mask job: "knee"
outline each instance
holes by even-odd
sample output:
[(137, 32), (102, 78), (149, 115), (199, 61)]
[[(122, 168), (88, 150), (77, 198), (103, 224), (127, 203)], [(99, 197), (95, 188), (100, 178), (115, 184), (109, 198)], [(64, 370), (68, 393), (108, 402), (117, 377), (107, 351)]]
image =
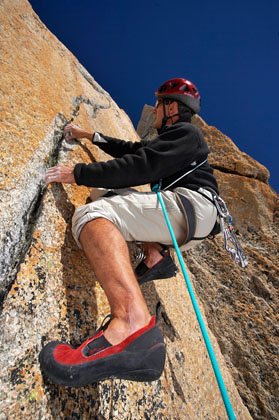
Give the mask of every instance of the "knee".
[(83, 231), (86, 233), (89, 229), (91, 226), (91, 224), (94, 220), (88, 211), (88, 205), (84, 205), (76, 209), (72, 218), (72, 232), (73, 236), (79, 247), (80, 248), (82, 248), (80, 241), (80, 236)]
[(80, 232), (80, 238), (82, 234), (86, 234), (90, 232), (92, 233), (95, 229), (95, 228), (99, 223), (99, 221), (103, 219), (100, 218), (96, 218), (96, 219), (89, 220), (88, 222), (84, 223)]
[(98, 218), (91, 220), (84, 224), (84, 225), (81, 230), (79, 237), (80, 242), (82, 243), (85, 238), (86, 240), (89, 236), (94, 241), (94, 237), (100, 233), (102, 233), (107, 228), (108, 228), (112, 229), (114, 225), (113, 224), (113, 223), (105, 218), (101, 217), (98, 217)]

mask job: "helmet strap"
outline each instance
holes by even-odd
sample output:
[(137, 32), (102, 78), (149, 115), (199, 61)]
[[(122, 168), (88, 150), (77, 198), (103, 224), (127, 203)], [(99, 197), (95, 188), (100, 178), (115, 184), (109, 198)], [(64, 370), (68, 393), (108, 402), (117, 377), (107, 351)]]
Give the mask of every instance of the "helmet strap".
[(162, 124), (161, 129), (166, 126), (168, 120), (171, 119), (173, 125), (173, 117), (178, 116), (180, 117), (180, 113), (177, 113), (173, 115), (169, 116), (167, 116), (166, 109), (166, 103), (164, 98), (163, 101), (163, 110), (164, 116), (162, 120)]
[(167, 122), (169, 118), (166, 113), (166, 104), (164, 98), (163, 100), (163, 110), (164, 116), (162, 120), (162, 124), (161, 129), (166, 126)]

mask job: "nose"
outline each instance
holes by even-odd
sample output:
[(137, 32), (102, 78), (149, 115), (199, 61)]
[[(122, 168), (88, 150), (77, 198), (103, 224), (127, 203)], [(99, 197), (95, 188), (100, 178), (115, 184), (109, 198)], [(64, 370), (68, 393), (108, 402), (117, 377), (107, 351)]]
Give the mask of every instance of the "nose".
[(154, 114), (156, 114), (157, 110), (157, 108), (158, 107), (154, 106), (152, 112)]

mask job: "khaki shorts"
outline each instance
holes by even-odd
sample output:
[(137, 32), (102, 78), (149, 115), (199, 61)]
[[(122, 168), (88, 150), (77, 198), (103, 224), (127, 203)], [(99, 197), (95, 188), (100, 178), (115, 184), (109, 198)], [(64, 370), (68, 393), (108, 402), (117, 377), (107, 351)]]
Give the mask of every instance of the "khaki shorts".
[[(75, 212), (72, 221), (72, 233), (79, 247), (81, 248), (79, 237), (82, 229), (86, 223), (98, 218), (104, 218), (110, 221), (119, 229), (126, 241), (149, 242), (156, 242), (167, 245), (172, 245), (171, 237), (165, 221), (163, 213), (159, 202), (156, 193), (152, 192), (140, 192), (131, 189), (113, 190), (117, 195), (109, 197), (98, 197), (98, 195), (106, 193), (107, 190), (99, 189), (95, 189), (90, 198), (96, 199), (91, 203), (79, 207)], [(177, 191), (187, 197), (191, 202), (194, 207), (196, 216), (196, 228), (194, 236), (199, 237), (207, 236), (211, 232), (216, 220), (216, 209), (213, 204), (199, 193), (183, 188), (178, 188)], [(172, 191), (166, 191), (161, 193), (178, 243), (182, 250), (190, 248), (201, 241), (192, 241), (184, 245), (188, 234), (184, 214), (176, 194)]]

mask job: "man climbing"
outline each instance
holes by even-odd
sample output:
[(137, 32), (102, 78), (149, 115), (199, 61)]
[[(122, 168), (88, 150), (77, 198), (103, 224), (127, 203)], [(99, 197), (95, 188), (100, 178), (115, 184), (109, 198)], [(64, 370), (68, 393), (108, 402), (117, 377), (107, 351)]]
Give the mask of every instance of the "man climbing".
[[(55, 342), (49, 343), (40, 354), (41, 365), (47, 376), (56, 383), (69, 386), (81, 386), (113, 376), (132, 380), (147, 381), (157, 379), (163, 370), (165, 357), (165, 348), (162, 335), (156, 324), (156, 317), (151, 317), (140, 289), (140, 284), (155, 279), (173, 277), (178, 270), (169, 252), (171, 239), (155, 192), (142, 193), (127, 188), (148, 183), (152, 186), (159, 182), (174, 232), (180, 246), (187, 249), (199, 242), (210, 234), (216, 222), (216, 209), (212, 202), (212, 193), (219, 191), (207, 158), (209, 151), (200, 130), (191, 123), (191, 117), (200, 111), (200, 95), (194, 84), (182, 77), (166, 81), (156, 92), (157, 101), (154, 110), (155, 121), (154, 126), (158, 132), (158, 137), (151, 141), (129, 142), (109, 137), (101, 133), (89, 133), (71, 123), (64, 128), (70, 138), (87, 138), (115, 159), (109, 161), (87, 164), (79, 163), (73, 168), (58, 166), (48, 169), (45, 182), (73, 183), (104, 189), (102, 196), (76, 210), (72, 225), (73, 235), (79, 247), (83, 249), (108, 299), (111, 310), (111, 319), (76, 350), (66, 344)], [(145, 257), (133, 272), (127, 245), (129, 241), (142, 242)]]

